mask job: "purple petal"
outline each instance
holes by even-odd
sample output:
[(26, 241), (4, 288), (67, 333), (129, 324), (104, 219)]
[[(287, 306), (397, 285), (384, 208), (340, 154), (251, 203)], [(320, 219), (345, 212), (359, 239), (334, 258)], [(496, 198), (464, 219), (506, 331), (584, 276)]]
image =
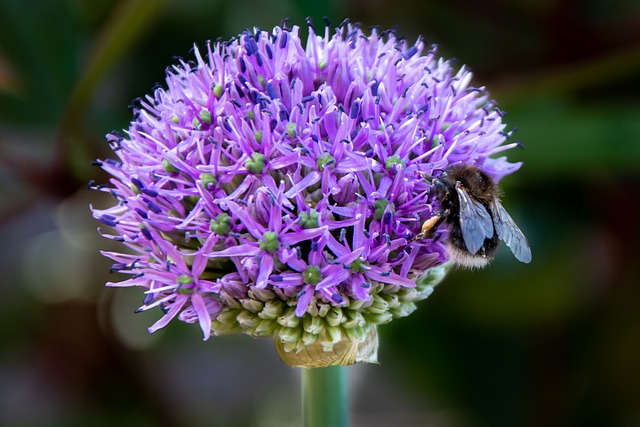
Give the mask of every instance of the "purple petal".
[(213, 252), (206, 255), (210, 258), (228, 257), (247, 256), (256, 256), (261, 253), (261, 251), (257, 244), (240, 244), (242, 245), (235, 246), (225, 249), (221, 251)]
[(313, 286), (309, 285), (303, 289), (299, 295), (298, 300), (295, 311), (295, 315), (298, 317), (302, 317), (305, 313), (308, 306), (314, 295), (314, 290)]
[(286, 197), (289, 198), (310, 186), (316, 184), (320, 180), (321, 176), (318, 172), (313, 171), (308, 174), (301, 180), (292, 186), (285, 194)]
[(414, 287), (417, 285), (412, 281), (392, 272), (383, 272), (372, 269), (365, 274), (369, 279), (383, 283), (385, 283), (407, 287)]
[(233, 217), (234, 216), (239, 219), (246, 229), (251, 235), (257, 239), (260, 239), (263, 235), (265, 231), (264, 227), (254, 220), (248, 212), (244, 209), (234, 202), (228, 201), (224, 202), (231, 212)]
[(211, 332), (211, 318), (204, 301), (202, 297), (198, 292), (191, 293), (191, 303), (194, 309), (197, 314), (199, 323), (202, 330), (204, 334), (204, 341), (208, 340), (210, 336)]
[(263, 253), (259, 258), (259, 268), (258, 275), (256, 279), (256, 288), (265, 288), (267, 285), (267, 280), (273, 271), (274, 259), (272, 255)]
[(164, 327), (178, 314), (185, 304), (189, 298), (187, 295), (180, 295), (178, 294), (175, 300), (172, 304), (168, 312), (160, 319), (147, 329), (152, 333)]
[(291, 232), (286, 234), (280, 238), (282, 244), (289, 246), (294, 245), (300, 242), (313, 239), (317, 237), (325, 235), (329, 229), (326, 227), (319, 227), (317, 228), (299, 230), (301, 231)]

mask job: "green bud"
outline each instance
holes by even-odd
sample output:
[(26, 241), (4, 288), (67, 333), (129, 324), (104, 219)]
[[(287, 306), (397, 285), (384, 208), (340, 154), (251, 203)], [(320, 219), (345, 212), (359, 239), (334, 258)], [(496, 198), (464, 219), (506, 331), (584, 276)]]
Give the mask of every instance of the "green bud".
[(290, 342), (291, 343), (296, 343), (299, 341), (302, 334), (302, 329), (295, 327), (297, 328), (284, 328), (280, 330), (279, 335), (280, 340), (284, 343)]
[(387, 323), (393, 319), (393, 315), (390, 312), (386, 311), (385, 312), (379, 313), (367, 313), (363, 314), (363, 315), (367, 322), (371, 323), (372, 324), (382, 324)]
[(203, 183), (204, 188), (208, 188), (216, 185), (217, 181), (216, 177), (212, 174), (208, 173), (201, 173), (199, 177), (200, 179)]
[(163, 158), (162, 165), (163, 170), (164, 170), (169, 173), (177, 173), (179, 170), (168, 160)]
[(261, 320), (255, 329), (253, 333), (254, 336), (269, 336), (273, 335), (273, 333), (276, 327), (276, 323), (271, 320)]
[(178, 292), (183, 295), (187, 295), (193, 292), (193, 288), (191, 287), (186, 287), (184, 286), (192, 284), (194, 280), (191, 276), (184, 274), (183, 274), (176, 279), (176, 283), (178, 286)]
[(349, 266), (352, 272), (355, 273), (363, 273), (367, 271), (366, 267), (370, 264), (368, 262), (360, 258), (358, 258), (352, 262)]
[(214, 87), (213, 88), (213, 92), (214, 94), (218, 99), (221, 98), (221, 97), (223, 93), (223, 87), (220, 83), (216, 83)]
[(327, 314), (325, 318), (326, 322), (329, 326), (336, 327), (338, 326), (346, 320), (344, 316), (340, 307), (333, 306)]
[(278, 341), (282, 347), (282, 349), (285, 353), (289, 353), (296, 352), (299, 350), (299, 343), (297, 342), (286, 342)]
[(306, 314), (307, 313), (313, 317), (319, 317), (319, 305), (316, 301), (316, 303), (313, 303), (309, 304), (306, 310)]
[(263, 154), (258, 152), (254, 152), (251, 159), (248, 159), (245, 163), (245, 167), (251, 172), (257, 174), (261, 173), (265, 167), (266, 158)]
[(324, 329), (324, 323), (321, 318), (314, 316), (307, 315), (302, 318), (303, 322), (303, 329), (308, 333), (316, 335), (320, 334)]
[(377, 314), (381, 314), (387, 312), (389, 307), (388, 303), (382, 298), (378, 295), (376, 295), (372, 297), (372, 304), (368, 307), (367, 312), (370, 313)]
[(309, 213), (303, 211), (299, 215), (300, 226), (305, 229), (318, 228), (318, 221), (319, 213), (315, 209), (311, 209)]
[(322, 171), (329, 165), (335, 163), (335, 158), (328, 153), (326, 153), (323, 155), (318, 157), (317, 162), (317, 166), (320, 171)]
[(349, 339), (361, 342), (365, 340), (368, 334), (369, 329), (367, 327), (363, 326), (361, 327), (357, 327), (349, 329), (345, 329), (346, 334)]
[(325, 60), (320, 60), (318, 63), (318, 67), (320, 71), (322, 71), (326, 68), (327, 64), (327, 61)]
[(173, 114), (171, 118), (171, 122), (175, 124), (178, 124), (179, 122), (179, 116), (177, 114)]
[(199, 117), (202, 122), (206, 124), (211, 124), (211, 120), (212, 118), (211, 113), (207, 110), (201, 110), (199, 114)]
[(165, 159), (163, 159), (162, 163), (162, 167), (165, 172), (172, 173), (178, 173), (179, 171), (179, 169), (172, 164), (169, 160)]
[(311, 265), (306, 268), (303, 272), (302, 275), (303, 282), (307, 284), (314, 285), (318, 284), (322, 279), (322, 277), (319, 266)]
[(296, 135), (296, 127), (297, 127), (295, 123), (289, 122), (288, 124), (287, 122), (286, 129), (288, 134), (290, 138), (294, 138)]
[(272, 301), (275, 296), (275, 291), (268, 289), (263, 289), (253, 288), (248, 290), (248, 297), (264, 302)]
[(389, 308), (397, 308), (401, 304), (399, 298), (397, 294), (393, 293), (394, 294), (387, 294), (383, 296), (385, 300), (389, 306)]
[(318, 337), (318, 335), (316, 334), (310, 333), (306, 331), (303, 331), (301, 339), (302, 343), (306, 346), (312, 345), (313, 344), (317, 341)]
[(343, 323), (343, 327), (348, 330), (358, 327), (362, 327), (366, 325), (366, 321), (361, 313), (357, 311), (349, 310), (347, 313), (347, 320)]
[(417, 290), (414, 288), (402, 288), (398, 291), (397, 295), (399, 299), (399, 302), (402, 303), (412, 302), (416, 300), (419, 294)]
[(240, 310), (236, 309), (232, 309), (226, 308), (222, 310), (222, 312), (217, 316), (216, 320), (221, 322), (224, 323), (235, 323), (237, 317), (240, 311)]
[(237, 315), (236, 319), (238, 323), (239, 323), (243, 330), (247, 330), (253, 332), (259, 325), (261, 321), (258, 316), (248, 311), (243, 310)]
[(236, 309), (241, 309), (241, 303), (235, 298), (234, 298), (227, 293), (222, 291), (219, 295), (220, 300), (223, 304), (225, 306)]
[(187, 285), (193, 283), (194, 279), (190, 276), (185, 274), (183, 274), (176, 279), (176, 283), (179, 285)]
[(361, 310), (370, 302), (366, 301), (360, 300), (355, 299), (351, 299), (349, 302), (349, 308), (352, 310)]
[(393, 316), (395, 318), (405, 317), (412, 313), (417, 308), (415, 304), (413, 303), (402, 303), (402, 304), (395, 308), (390, 309), (389, 311)]
[(317, 315), (321, 317), (325, 317), (329, 311), (333, 306), (329, 304), (318, 304), (319, 307)]
[(225, 308), (217, 317), (212, 323), (212, 331), (217, 335), (226, 335), (242, 333), (243, 331), (238, 322), (237, 319), (239, 312), (237, 309), (233, 309)]
[(231, 218), (227, 213), (222, 213), (217, 215), (216, 219), (211, 219), (209, 229), (217, 235), (228, 235), (231, 230)]
[(400, 159), (401, 158), (397, 155), (392, 155), (385, 160), (385, 166), (387, 170), (391, 170), (395, 165), (401, 165), (404, 167), (406, 166), (404, 161)]
[(276, 320), (281, 314), (283, 309), (283, 305), (281, 301), (273, 299), (275, 300), (270, 300), (265, 303), (262, 311), (257, 315), (262, 319)]
[(259, 74), (257, 76), (259, 84), (264, 88), (265, 86), (265, 80), (263, 75)]
[(262, 130), (257, 130), (254, 132), (254, 136), (255, 138), (257, 143), (261, 143), (262, 142), (262, 138), (263, 132)]
[(280, 245), (278, 238), (278, 234), (276, 232), (268, 231), (263, 234), (263, 241), (259, 241), (259, 246), (261, 250), (267, 252), (271, 253), (275, 253), (279, 249)]
[[(374, 216), (376, 220), (380, 220), (383, 218), (385, 210), (386, 210), (387, 206), (389, 203), (388, 199), (384, 198), (380, 198), (374, 202), (374, 210), (375, 208)], [(395, 213), (395, 207), (392, 203), (390, 208), (391, 214)]]
[(283, 316), (282, 316), (277, 319), (277, 323), (286, 328), (294, 328), (298, 326), (300, 322), (300, 318), (295, 315), (295, 307), (291, 307), (287, 309)]
[(418, 296), (415, 300), (422, 300), (427, 298), (433, 291), (434, 287), (440, 283), (454, 264), (452, 262), (448, 262), (429, 269), (415, 280), (416, 284), (416, 289), (418, 292)]
[(342, 337), (342, 328), (338, 327), (330, 326), (326, 326), (325, 330), (329, 339), (331, 343), (337, 343), (341, 341)]
[(257, 313), (261, 312), (264, 307), (264, 303), (261, 302), (253, 299), (247, 298), (245, 298), (240, 301), (244, 309), (253, 313)]

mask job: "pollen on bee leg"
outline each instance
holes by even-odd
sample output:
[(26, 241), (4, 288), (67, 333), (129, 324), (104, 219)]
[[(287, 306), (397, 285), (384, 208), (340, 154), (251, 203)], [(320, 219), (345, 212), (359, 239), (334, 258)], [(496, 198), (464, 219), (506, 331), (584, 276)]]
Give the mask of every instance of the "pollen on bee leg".
[(414, 238), (414, 240), (418, 240), (423, 239), (429, 236), (432, 231), (437, 225), (441, 221), (441, 216), (436, 215), (424, 221), (421, 228), (421, 232), (417, 234)]

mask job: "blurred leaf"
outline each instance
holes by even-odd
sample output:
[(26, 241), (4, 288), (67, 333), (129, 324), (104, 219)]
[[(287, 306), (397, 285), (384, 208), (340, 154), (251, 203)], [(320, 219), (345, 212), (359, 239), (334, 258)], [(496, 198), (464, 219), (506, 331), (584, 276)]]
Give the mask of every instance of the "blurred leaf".
[(17, 0), (3, 0), (0, 4), (0, 38), (3, 42), (0, 46), (1, 55), (6, 64), (4, 68), (9, 70), (13, 79), (10, 89), (0, 93), (0, 120), (34, 123), (40, 126), (53, 123), (58, 116), (67, 94), (73, 84), (77, 67), (76, 52), (80, 49), (77, 29), (67, 8), (62, 7), (60, 0), (43, 0), (36, 3)]
[(113, 66), (119, 60), (143, 37), (147, 34), (150, 25), (156, 20), (163, 8), (164, 0), (122, 0), (114, 9), (110, 18), (106, 21), (101, 30), (89, 57), (72, 92), (58, 131), (57, 150), (57, 164), (68, 164), (71, 170), (75, 176), (83, 176), (84, 169), (81, 165), (88, 165), (92, 157), (90, 147), (83, 143), (83, 117), (88, 102), (96, 87), (101, 81), (104, 76)]
[(519, 179), (526, 179), (526, 174), (569, 175), (584, 172), (614, 168), (620, 173), (637, 171), (638, 161), (640, 157), (640, 105), (629, 103), (601, 103), (597, 105), (587, 105), (571, 104), (561, 98), (548, 98), (509, 108), (508, 122), (518, 127), (517, 138), (525, 143), (525, 150), (521, 156), (526, 164)]
[(640, 47), (633, 47), (619, 50), (592, 58), (588, 60), (568, 65), (556, 65), (551, 69), (543, 69), (519, 76), (517, 80), (501, 85), (497, 84), (492, 86), (492, 93), (504, 103), (519, 105), (544, 96), (569, 96), (586, 88), (591, 88), (630, 77), (638, 77), (640, 73)]
[(109, 19), (102, 28), (89, 58), (76, 84), (67, 108), (66, 117), (73, 116), (81, 110), (98, 82), (116, 61), (123, 57), (140, 38), (144, 37), (149, 27), (155, 20), (162, 10), (164, 0), (122, 0), (117, 6)]

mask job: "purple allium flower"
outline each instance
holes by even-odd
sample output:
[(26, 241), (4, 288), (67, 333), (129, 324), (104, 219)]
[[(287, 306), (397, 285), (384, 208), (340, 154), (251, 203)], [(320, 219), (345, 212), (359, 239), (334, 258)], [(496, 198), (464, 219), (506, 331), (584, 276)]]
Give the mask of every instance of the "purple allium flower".
[(167, 71), (166, 86), (143, 99), (125, 136), (110, 134), (107, 141), (120, 159), (98, 162), (112, 176), (110, 192), (119, 203), (106, 210), (93, 209), (93, 216), (116, 231), (110, 236), (128, 248), (127, 254), (105, 252), (115, 263), (112, 270), (131, 275), (130, 279), (110, 286), (140, 286), (146, 295), (140, 311), (159, 306), (165, 313), (149, 331), (164, 327), (172, 318), (199, 323), (205, 335), (243, 332), (255, 336), (275, 336), (285, 352), (298, 352), (318, 341), (326, 351), (345, 337), (361, 342), (380, 324), (414, 311), (414, 301), (425, 298), (447, 269), (445, 247), (435, 239), (413, 240), (423, 224), (438, 208), (422, 175), (459, 163), (479, 165), (497, 181), (521, 165), (490, 156), (510, 148), (501, 115), (484, 90), (469, 86), (472, 74), (464, 67), (457, 71), (419, 39), (413, 46), (391, 32), (364, 32), (356, 26), (342, 25), (332, 35), (327, 27), (322, 37), (312, 28), (304, 48), (296, 27), (242, 33), (230, 42), (207, 44), (203, 52), (194, 47), (194, 61), (181, 62)]

